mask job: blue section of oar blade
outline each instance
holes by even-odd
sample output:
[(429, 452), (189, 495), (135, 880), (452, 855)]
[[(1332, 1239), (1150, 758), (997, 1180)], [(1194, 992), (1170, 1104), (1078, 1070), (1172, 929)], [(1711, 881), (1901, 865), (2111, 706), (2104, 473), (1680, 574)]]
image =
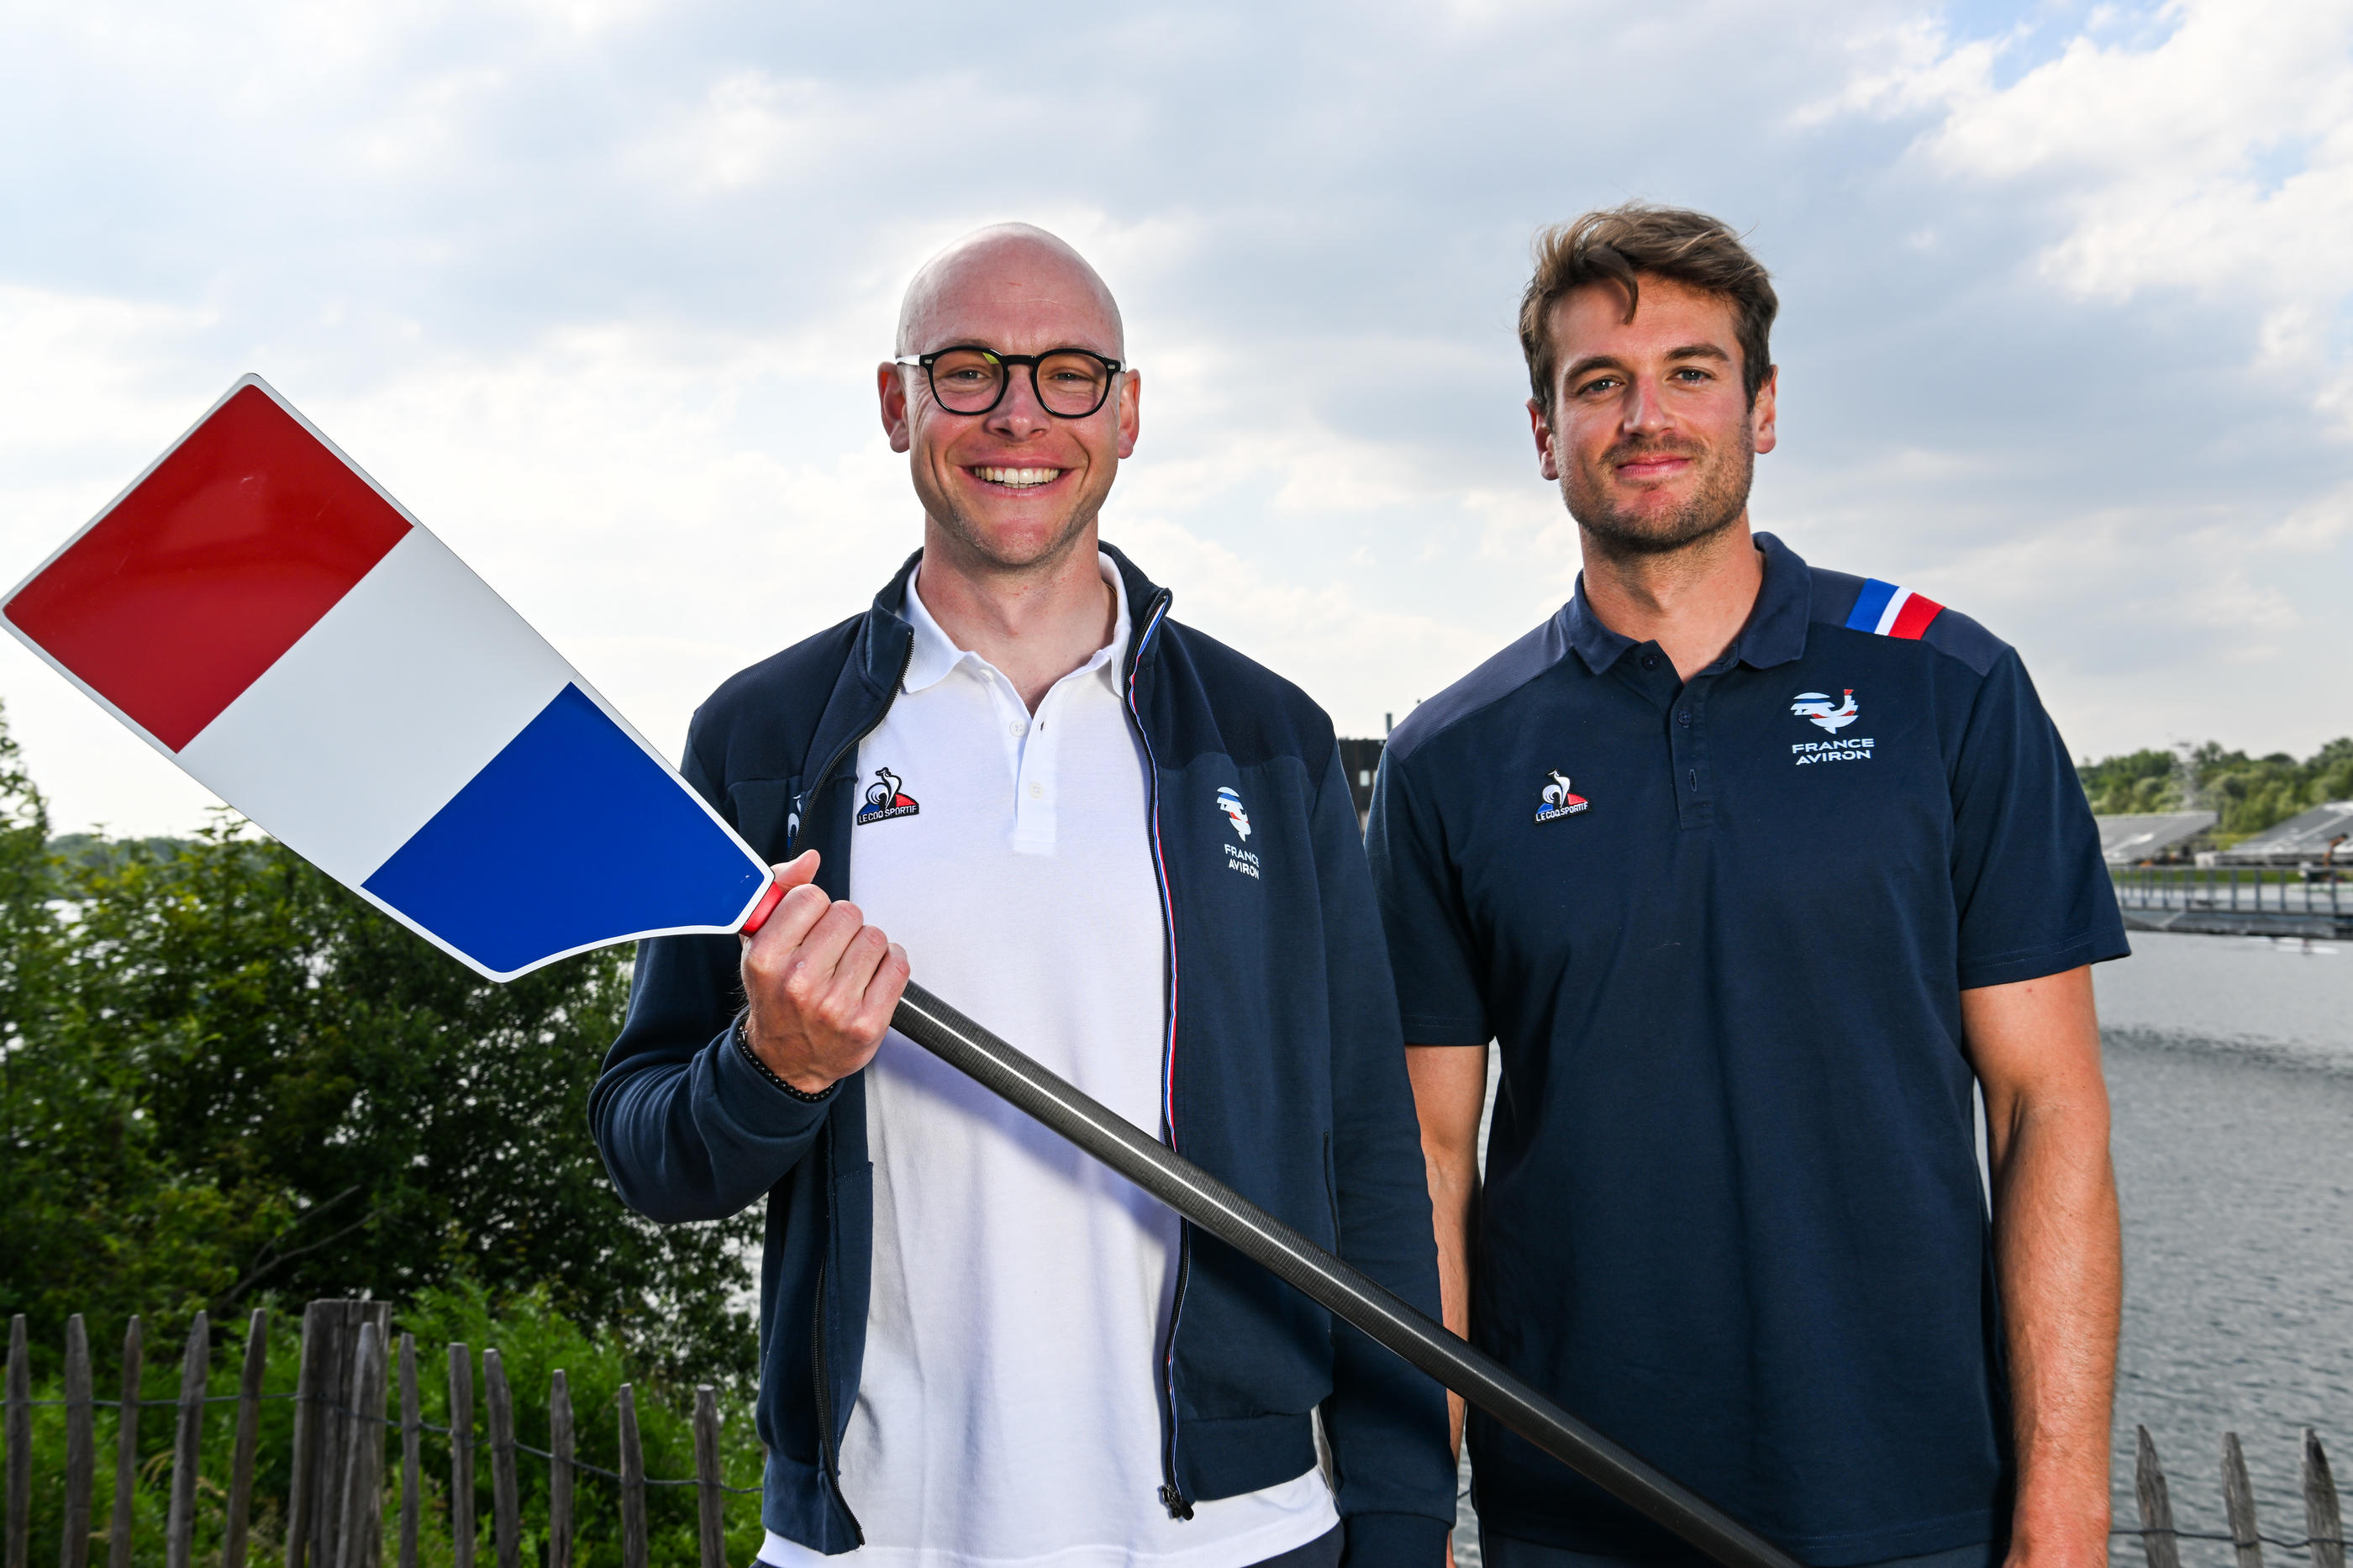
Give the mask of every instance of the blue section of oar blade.
[(1881, 616), (1898, 588), (1896, 584), (1875, 579), (1866, 581), (1845, 623), (1846, 628), (1875, 632)]
[(365, 889), (488, 970), (510, 974), (561, 952), (661, 929), (729, 925), (753, 898), (765, 871), (705, 811), (683, 785), (576, 687), (568, 685), (489, 764), (364, 882)]

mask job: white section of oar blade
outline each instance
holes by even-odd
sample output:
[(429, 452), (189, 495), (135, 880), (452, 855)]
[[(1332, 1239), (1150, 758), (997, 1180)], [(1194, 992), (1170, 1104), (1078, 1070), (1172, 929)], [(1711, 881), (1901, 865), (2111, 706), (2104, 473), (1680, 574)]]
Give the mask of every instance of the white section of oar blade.
[(364, 881), (525, 728), (576, 674), (533, 629), (438, 539), (417, 528), (178, 754), (185, 770), (281, 842), (348, 886)]

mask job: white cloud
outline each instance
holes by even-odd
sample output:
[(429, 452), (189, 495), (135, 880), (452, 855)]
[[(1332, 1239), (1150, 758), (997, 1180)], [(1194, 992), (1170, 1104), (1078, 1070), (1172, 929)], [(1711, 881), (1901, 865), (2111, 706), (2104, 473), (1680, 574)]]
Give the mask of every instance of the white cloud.
[[(1577, 571), (1576, 532), (1529, 458), (1512, 318), (1532, 228), (1633, 195), (1707, 206), (1748, 229), (1782, 281), (1783, 446), (1759, 468), (1758, 521), (1823, 563), (1900, 578), (1977, 615), (2025, 649), (2073, 741), (2103, 751), (2188, 732), (2300, 749), (2343, 723), (2245, 672), (2325, 663), (2353, 585), (2346, 255), (2353, 235), (2353, 19), (2310, 0), (2089, 15), (2047, 5), (1985, 37), (1902, 0), (1857, 0), (1831, 29), (1799, 0), (1704, 0), (1667, 18), (1589, 0), (1072, 9), (1011, 46), (991, 16), (925, 0), (885, 16), (809, 5), (659, 7), (631, 0), (339, 5), (252, 0), (198, 11), (0, 0), (0, 549), (26, 567), (111, 495), (241, 371), (265, 373), (509, 595), (662, 744), (727, 670), (857, 609), (915, 540), (915, 509), (870, 402), (903, 279), (938, 245), (975, 224), (1021, 216), (1065, 233), (1119, 289), (1146, 384), (1145, 437), (1104, 520), (1192, 619), (1295, 678), (1357, 733), (1435, 690), (1556, 605)], [(37, 668), (0, 656), (0, 693), (67, 820), (185, 827), (193, 796)]]

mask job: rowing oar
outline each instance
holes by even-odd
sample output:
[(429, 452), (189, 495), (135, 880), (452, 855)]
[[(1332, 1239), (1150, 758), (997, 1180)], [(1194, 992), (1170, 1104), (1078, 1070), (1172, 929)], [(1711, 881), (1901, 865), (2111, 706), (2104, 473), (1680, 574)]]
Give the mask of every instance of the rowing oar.
[[(754, 931), (783, 895), (766, 861), (496, 593), (267, 384), (249, 375), (0, 604), (5, 628), (160, 752), (359, 897), (490, 980), (503, 982), (576, 952), (655, 935)], [(1564, 1412), (1492, 1360), (938, 998), (911, 984), (892, 1019), (899, 1030), (1576, 1470), (1730, 1568), (1799, 1568), (1791, 1559), (1704, 1500)]]
[(1132, 1182), (1591, 1481), (1729, 1568), (1799, 1568), (1793, 1559), (1700, 1496), (1568, 1414), (1501, 1365), (1352, 1266), (1324, 1249), (921, 986), (911, 982), (892, 1017), (895, 1029)]

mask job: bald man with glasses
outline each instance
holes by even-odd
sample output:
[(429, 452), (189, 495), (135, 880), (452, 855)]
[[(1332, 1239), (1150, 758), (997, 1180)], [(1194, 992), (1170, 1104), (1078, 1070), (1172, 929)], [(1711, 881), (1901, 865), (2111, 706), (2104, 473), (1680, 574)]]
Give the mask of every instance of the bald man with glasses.
[[(734, 677), (697, 712), (683, 768), (792, 889), (755, 938), (659, 938), (641, 949), (629, 1016), (591, 1105), (598, 1140), (623, 1197), (658, 1221), (712, 1220), (765, 1200), (759, 1431), (767, 1447), (763, 1563), (801, 1568), (842, 1552), (899, 1568), (1324, 1568), (1338, 1563), (1439, 1568), (1454, 1505), (1443, 1397), (1433, 1384), (888, 1029), (909, 972), (1058, 1072), (1434, 1315), (1439, 1300), (1432, 1230), (1401, 1037), (1355, 812), (1328, 718), (1293, 685), (1167, 616), (1170, 596), (1097, 537), (1097, 515), (1137, 437), (1140, 386), (1110, 291), (1074, 250), (1043, 231), (1014, 225), (974, 234), (927, 263), (907, 290), (894, 358), (877, 368), (881, 421), (923, 506), (923, 546), (863, 613)], [(1318, 1411), (1333, 1459), (1328, 1483), (1314, 1447)]]

